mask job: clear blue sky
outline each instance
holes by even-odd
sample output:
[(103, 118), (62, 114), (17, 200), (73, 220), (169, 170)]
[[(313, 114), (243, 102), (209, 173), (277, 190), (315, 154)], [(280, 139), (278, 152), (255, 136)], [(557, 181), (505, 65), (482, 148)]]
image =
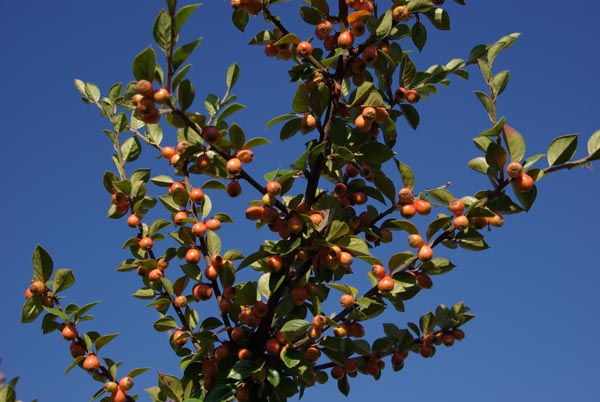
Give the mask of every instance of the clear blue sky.
[[(177, 374), (178, 359), (171, 354), (165, 334), (156, 334), (151, 325), (157, 314), (129, 296), (140, 285), (136, 275), (117, 273), (114, 268), (129, 255), (119, 247), (133, 232), (123, 222), (104, 218), (110, 201), (100, 182), (103, 171), (111, 168), (111, 146), (100, 130), (108, 125), (93, 108), (83, 105), (73, 87), (73, 78), (94, 82), (105, 92), (112, 83), (132, 81), (131, 64), (134, 55), (152, 42), (151, 25), (162, 1), (37, 2), (1, 0), (0, 4), (3, 90), (1, 109), (4, 157), (0, 160), (6, 187), (0, 200), (4, 237), (1, 248), (4, 263), (0, 308), (0, 370), (8, 377), (21, 376), (18, 393), (23, 401), (85, 401), (101, 386), (80, 370), (62, 375), (70, 360), (68, 345), (57, 333), (43, 337), (38, 324), (19, 324), (23, 293), (31, 278), (31, 253), (38, 242), (52, 253), (56, 266), (73, 268), (78, 284), (67, 292), (69, 300), (81, 304), (101, 299), (94, 311), (97, 320), (81, 329), (123, 334), (104, 350), (111, 358), (124, 361), (123, 372), (143, 365), (154, 369), (138, 378), (135, 389), (147, 400), (142, 389), (155, 384), (157, 369)], [(465, 327), (466, 339), (450, 349), (441, 348), (433, 360), (410, 355), (403, 372), (385, 371), (379, 383), (366, 376), (351, 379), (352, 393), (346, 400), (332, 383), (309, 390), (304, 399), (363, 401), (370, 397), (470, 402), (489, 401), (597, 401), (600, 394), (600, 354), (598, 308), (598, 200), (600, 196), (600, 168), (557, 173), (539, 183), (538, 201), (530, 213), (507, 218), (504, 227), (489, 234), (490, 250), (477, 254), (440, 249), (438, 253), (459, 265), (451, 274), (436, 278), (434, 287), (407, 304), (405, 315), (387, 314), (383, 321), (403, 325), (438, 305), (465, 301), (478, 316)], [(498, 109), (527, 138), (528, 154), (543, 153), (554, 136), (581, 132), (580, 148), (583, 153), (588, 136), (600, 128), (600, 82), (597, 78), (600, 53), (599, 3), (580, 0), (559, 3), (510, 0), (471, 2), (465, 8), (447, 0), (453, 26), (450, 32), (429, 31), (430, 46), (416, 59), (420, 68), (467, 55), (473, 45), (492, 42), (508, 33), (522, 32), (517, 44), (498, 58), (498, 68), (511, 70), (511, 80)], [(288, 63), (265, 58), (261, 48), (244, 46), (255, 32), (266, 29), (262, 19), (252, 19), (244, 35), (231, 25), (229, 1), (207, 0), (186, 26), (185, 37), (203, 36), (204, 40), (194, 57), (192, 75), (200, 100), (208, 90), (222, 95), (226, 66), (238, 61), (242, 72), (236, 94), (249, 107), (234, 118), (249, 134), (271, 137), (275, 145), (257, 150), (257, 162), (249, 169), (259, 177), (274, 164), (286, 167), (286, 155), (297, 155), (300, 142), (279, 145), (277, 129), (264, 130), (265, 123), (273, 116), (291, 111), (290, 94), (294, 88), (287, 78)], [(472, 69), (470, 82), (456, 81), (419, 106), (423, 123), (416, 134), (401, 121), (397, 152), (415, 170), (419, 191), (452, 181), (451, 191), (462, 196), (486, 187), (484, 177), (469, 170), (465, 163), (478, 154), (469, 140), (489, 125), (472, 91), (483, 86), (477, 71)], [(226, 248), (249, 248), (256, 244), (257, 233), (228, 229), (222, 231)], [(312, 28), (293, 23), (296, 1), (274, 7), (302, 38), (312, 34)], [(247, 190), (233, 215), (240, 220), (251, 191)], [(380, 323), (367, 327), (374, 338), (382, 333)], [(407, 248), (400, 234), (397, 247), (385, 249), (390, 253)], [(148, 151), (143, 161), (152, 161), (154, 154)], [(169, 173), (163, 164), (154, 173)], [(426, 219), (414, 220), (422, 228)]]

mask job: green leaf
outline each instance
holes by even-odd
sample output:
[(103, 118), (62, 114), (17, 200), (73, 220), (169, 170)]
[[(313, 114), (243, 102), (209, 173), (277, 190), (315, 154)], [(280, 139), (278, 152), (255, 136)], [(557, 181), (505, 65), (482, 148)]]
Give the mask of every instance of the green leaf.
[(522, 207), (527, 211), (532, 207), (537, 195), (537, 187), (535, 186), (529, 191), (524, 193), (520, 192), (516, 187), (513, 182), (512, 184), (515, 195)]
[[(172, 58), (173, 69), (175, 70), (179, 69), (179, 67), (185, 63), (185, 62), (194, 51), (198, 47), (202, 40), (201, 38), (200, 38), (193, 41), (180, 46), (174, 52)], [(173, 87), (176, 88), (175, 79), (173, 81)], [(180, 83), (180, 80), (176, 81)], [(183, 69), (179, 72), (183, 71)]]
[(397, 268), (415, 255), (411, 252), (406, 252), (396, 253), (391, 256), (390, 257), (388, 261), (388, 268), (390, 272), (391, 272)]
[(201, 4), (197, 3), (198, 4), (192, 4), (184, 6), (179, 9), (175, 15), (175, 30), (178, 34), (185, 22), (191, 15)]
[(420, 117), (418, 112), (416, 108), (412, 105), (406, 103), (402, 103), (399, 105), (402, 111), (404, 116), (411, 127), (415, 130), (416, 130), (420, 122)]
[(488, 61), (482, 58), (478, 58), (477, 61), (479, 67), (483, 77), (486, 82), (487, 82), (491, 81), (492, 75), (492, 68), (490, 64)]
[(405, 2), (408, 4), (406, 4), (411, 14), (412, 13), (425, 13), (431, 9), (432, 8), (432, 4), (431, 0), (412, 0)]
[(323, 13), (319, 10), (314, 8), (308, 7), (303, 7), (300, 7), (300, 15), (303, 20), (304, 21), (308, 24), (313, 25), (317, 25), (324, 17)]
[(145, 79), (151, 82), (154, 80), (154, 76), (156, 65), (156, 56), (155, 52), (151, 46), (149, 46), (138, 54), (135, 58), (133, 64), (133, 74), (136, 80), (141, 80)]
[(375, 186), (390, 200), (393, 205), (396, 197), (396, 189), (394, 184), (392, 180), (391, 180), (386, 176), (380, 175), (376, 175), (374, 181)]
[(424, 334), (428, 334), (432, 332), (436, 324), (435, 316), (432, 312), (428, 312), (428, 313), (424, 315), (420, 318), (419, 325), (422, 333)]
[(267, 129), (273, 125), (283, 121), (298, 117), (298, 115), (296, 114), (284, 114), (271, 119), (267, 123), (265, 127), (265, 129)]
[(292, 109), (297, 112), (302, 113), (309, 112), (309, 106), (308, 91), (306, 85), (302, 83), (298, 85), (292, 103)]
[(520, 161), (524, 158), (526, 150), (525, 142), (523, 137), (518, 131), (511, 127), (505, 124), (504, 127), (504, 131), (505, 137), (511, 160), (516, 162)]
[(283, 141), (292, 137), (293, 136), (300, 130), (301, 120), (300, 118), (296, 118), (290, 120), (285, 123), (280, 132), (280, 140)]
[(373, 83), (369, 81), (366, 81), (357, 87), (355, 96), (353, 101), (351, 105), (349, 106), (360, 105), (363, 103), (363, 102), (368, 96), (371, 91), (375, 88)]
[(42, 303), (41, 296), (32, 296), (27, 299), (24, 304), (22, 310), (21, 323), (30, 323), (34, 321), (44, 309), (43, 308)]
[(504, 165), (506, 162), (508, 156), (506, 151), (503, 147), (498, 145), (494, 142), (491, 142), (488, 146), (485, 157), (486, 162), (493, 168), (497, 170), (502, 170)]
[(101, 336), (95, 340), (95, 345), (96, 351), (98, 351), (104, 346), (117, 337), (120, 334), (114, 333), (116, 334), (112, 334)]
[(52, 274), (53, 268), (53, 263), (52, 259), (49, 254), (44, 248), (37, 244), (32, 257), (33, 275), (33, 279), (37, 281), (47, 282)]
[(382, 223), (381, 228), (384, 228), (392, 230), (403, 230), (411, 234), (419, 234), (418, 228), (414, 224), (410, 222), (405, 220), (390, 219)]
[(222, 182), (218, 180), (207, 180), (200, 188), (207, 189), (226, 190), (226, 185)]
[(275, 39), (275, 35), (270, 31), (268, 30), (264, 30), (255, 35), (248, 44), (251, 45), (265, 45)]
[(393, 159), (396, 163), (397, 168), (402, 178), (403, 186), (410, 189), (414, 189), (414, 174), (411, 168), (406, 164), (396, 159)]
[[(160, 372), (158, 374), (158, 384), (162, 392), (171, 398), (176, 402), (181, 402), (183, 397), (183, 387), (180, 381), (177, 377), (169, 375), (164, 374)], [(209, 400), (206, 398), (205, 402)]]
[(272, 142), (268, 139), (263, 137), (254, 137), (250, 139), (247, 142), (242, 145), (242, 149), (250, 149), (262, 145), (270, 144)]
[(206, 241), (208, 250), (211, 255), (218, 254), (220, 253), (221, 249), (221, 242), (220, 238), (215, 232), (211, 231), (207, 231), (206, 236)]
[(272, 386), (274, 387), (278, 387), (280, 383), (281, 379), (279, 372), (277, 370), (269, 368), (267, 371), (267, 379)]
[(226, 79), (227, 88), (230, 89), (235, 85), (239, 78), (240, 73), (240, 69), (237, 63), (233, 63), (228, 67)]
[(250, 376), (257, 368), (256, 364), (252, 361), (248, 360), (238, 360), (233, 366), (226, 377), (229, 378), (238, 380), (242, 380)]
[(384, 144), (377, 142), (370, 142), (360, 148), (359, 150), (362, 155), (361, 160), (368, 163), (378, 164), (382, 164), (394, 156), (394, 152), (390, 148)]
[(447, 226), (449, 226), (453, 218), (450, 216), (442, 216), (437, 218), (429, 224), (429, 225), (426, 232), (426, 236), (428, 240), (432, 238), (434, 234), (438, 232), (441, 229)]
[(411, 30), (411, 37), (413, 42), (419, 51), (423, 51), (422, 50), (427, 40), (427, 33), (425, 25), (421, 21), (417, 21), (413, 26)]
[(100, 91), (97, 86), (91, 83), (85, 83), (85, 93), (87, 98), (92, 102), (97, 102), (100, 98)]
[(291, 319), (282, 326), (280, 330), (284, 337), (291, 343), (294, 339), (303, 335), (307, 332), (306, 331), (311, 325), (310, 323), (304, 320), (300, 319)]
[[(490, 137), (499, 135), (505, 125), (505, 117), (502, 117), (493, 127), (485, 131), (480, 133), (479, 136)], [(487, 149), (487, 146), (482, 149)]]
[(240, 7), (240, 8), (234, 10), (232, 14), (232, 21), (235, 27), (242, 32), (244, 32), (246, 26), (249, 20), (249, 16), (247, 11), (244, 7)]
[(136, 368), (127, 373), (126, 376), (134, 378), (135, 377), (145, 372), (150, 370), (150, 368)]
[(340, 283), (325, 283), (326, 286), (340, 291), (346, 294), (351, 294), (349, 295), (357, 296), (358, 294), (358, 289), (355, 288), (349, 285)]
[(345, 222), (337, 220), (333, 220), (326, 238), (327, 241), (333, 241), (346, 235), (349, 231), (349, 226)]
[(178, 328), (178, 324), (177, 323), (172, 317), (168, 316), (166, 316), (159, 318), (153, 325), (153, 326), (156, 331), (163, 332)]
[(65, 269), (59, 269), (55, 272), (53, 282), (52, 289), (55, 294), (67, 289), (75, 283), (75, 278), (71, 270)]
[(548, 149), (547, 156), (549, 166), (558, 165), (565, 163), (571, 160), (573, 157), (575, 155), (578, 143), (578, 134), (572, 134), (559, 137), (553, 140), (550, 145)]
[(164, 175), (160, 175), (154, 177), (150, 179), (150, 181), (158, 186), (163, 187), (170, 187), (174, 181), (171, 177)]
[(476, 90), (474, 93), (477, 97), (478, 99), (484, 107), (488, 115), (491, 119), (493, 117), (494, 113), (495, 106), (493, 105), (492, 101), (489, 96), (485, 93), (481, 91)]
[(598, 130), (590, 137), (587, 144), (588, 154), (594, 158), (591, 159), (597, 159), (600, 155), (600, 130)]
[(121, 154), (123, 158), (126, 162), (130, 162), (134, 161), (138, 158), (141, 153), (141, 144), (136, 136), (132, 136), (123, 142), (121, 146)]
[(234, 151), (238, 151), (238, 150), (242, 149), (243, 145), (245, 141), (245, 135), (242, 129), (237, 123), (233, 123), (229, 128), (229, 133), (230, 141), (232, 145)]
[(240, 111), (241, 110), (246, 108), (247, 107), (239, 103), (233, 103), (219, 110), (220, 113), (219, 116), (215, 122), (217, 124), (222, 121), (224, 120), (233, 114)]
[(400, 85), (403, 87), (410, 87), (414, 81), (416, 76), (416, 67), (414, 63), (411, 58), (406, 54), (402, 59), (402, 64), (400, 70)]
[(448, 13), (444, 9), (440, 8), (433, 8), (428, 11), (425, 14), (431, 22), (437, 29), (444, 30), (450, 30), (450, 18)]
[(493, 77), (492, 82), (492, 87), (495, 95), (498, 96), (504, 91), (508, 83), (510, 76), (510, 72), (507, 70), (498, 73)]
[(426, 190), (427, 194), (428, 194), (433, 198), (439, 202), (444, 205), (448, 205), (450, 202), (456, 198), (451, 192), (444, 188), (438, 188), (434, 189)]
[(184, 111), (190, 107), (194, 100), (195, 94), (195, 89), (193, 85), (190, 80), (186, 79), (182, 81), (178, 88), (178, 96), (177, 96), (179, 104), (181, 110)]
[(392, 15), (392, 7), (386, 11), (381, 19), (379, 24), (376, 29), (376, 37), (379, 39), (383, 39), (389, 35), (392, 29), (394, 23)]
[(497, 176), (497, 169), (492, 168), (486, 161), (485, 157), (476, 157), (468, 162), (468, 166), (472, 169), (483, 174), (493, 177)]
[(171, 44), (171, 19), (169, 14), (165, 9), (161, 9), (155, 20), (153, 27), (153, 35), (154, 39), (159, 47), (166, 52), (170, 48)]

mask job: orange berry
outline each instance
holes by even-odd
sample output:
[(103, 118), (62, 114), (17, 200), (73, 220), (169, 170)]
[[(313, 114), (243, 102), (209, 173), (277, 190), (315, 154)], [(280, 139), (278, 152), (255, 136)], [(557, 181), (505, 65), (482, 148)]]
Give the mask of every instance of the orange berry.
[(525, 173), (522, 173), (513, 179), (515, 185), (518, 191), (523, 193), (528, 192), (534, 187), (535, 183), (535, 182), (532, 177)]
[(377, 285), (378, 289), (383, 292), (389, 292), (393, 290), (395, 285), (394, 281), (392, 277), (388, 275), (384, 275), (386, 276), (381, 277)]
[(313, 51), (313, 47), (312, 47), (311, 43), (310, 43), (306, 41), (301, 41), (296, 47), (296, 52), (300, 58), (305, 59), (311, 56)]
[(448, 207), (451, 212), (456, 216), (463, 215), (465, 207), (464, 202), (460, 199), (455, 199), (450, 202)]
[(83, 362), (83, 363), (82, 367), (87, 371), (94, 372), (98, 370), (100, 366), (100, 362), (98, 358), (95, 354), (91, 354), (86, 357), (86, 358)]
[(432, 259), (433, 255), (433, 251), (431, 247), (425, 244), (419, 248), (417, 256), (419, 260), (423, 261), (427, 261)]
[(350, 308), (354, 306), (355, 298), (353, 295), (347, 294), (345, 294), (340, 297), (340, 304), (345, 308)]
[(464, 215), (457, 215), (453, 221), (453, 225), (459, 230), (462, 230), (468, 227), (469, 223), (469, 222), (468, 218)]
[(340, 48), (345, 49), (349, 49), (353, 46), (354, 42), (354, 37), (351, 31), (345, 31), (340, 33), (337, 39), (337, 43)]
[(523, 173), (523, 168), (521, 164), (517, 162), (512, 162), (507, 165), (506, 171), (508, 175), (512, 178), (516, 178), (517, 177), (521, 174)]
[(139, 242), (139, 247), (144, 250), (147, 251), (152, 249), (153, 245), (153, 241), (151, 238), (147, 237), (142, 237)]
[(431, 205), (428, 201), (421, 199), (416, 199), (413, 203), (418, 214), (423, 215), (427, 215), (430, 213), (431, 209)]
[(226, 169), (228, 173), (234, 176), (236, 176), (240, 174), (242, 170), (242, 165), (241, 160), (235, 157), (230, 159), (229, 159), (226, 164)]
[(207, 220), (205, 224), (207, 229), (212, 231), (216, 231), (220, 229), (221, 227), (221, 221), (215, 218), (210, 218), (212, 219)]

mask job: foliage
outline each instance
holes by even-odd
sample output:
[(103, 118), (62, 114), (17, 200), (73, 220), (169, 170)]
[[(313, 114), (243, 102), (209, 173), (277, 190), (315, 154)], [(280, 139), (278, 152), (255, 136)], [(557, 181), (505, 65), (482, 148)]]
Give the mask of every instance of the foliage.
[[(428, 29), (449, 30), (450, 16), (439, 0), (396, 0), (390, 6), (364, 0), (308, 0), (298, 9), (300, 18), (314, 30), (315, 40), (300, 40), (306, 33), (290, 32), (275, 11), (297, 7), (278, 0), (232, 0), (232, 23), (244, 32), (252, 15), (262, 14), (265, 28), (252, 36), (249, 44), (264, 47), (266, 55), (290, 61), (289, 75), (296, 88), (289, 113), (271, 118), (266, 127), (278, 125), (282, 142), (298, 134), (306, 137), (305, 148), (291, 158), (289, 168), (264, 173), (264, 180), (253, 177), (245, 168), (253, 159), (253, 148), (271, 143), (264, 137), (247, 137), (242, 127), (231, 119), (244, 107), (232, 92), (241, 74), (236, 63), (227, 68), (224, 95), (206, 94), (203, 113), (193, 109), (199, 94), (187, 76), (192, 64), (186, 64), (202, 40), (179, 44), (179, 33), (200, 4), (178, 7), (176, 0), (166, 0), (166, 8), (159, 11), (152, 29), (155, 44), (135, 55), (132, 68), (134, 82), (113, 84), (105, 95), (92, 83), (74, 80), (83, 101), (96, 106), (111, 125), (104, 131), (114, 147), (114, 170), (105, 172), (102, 182), (111, 199), (107, 217), (126, 221), (137, 232), (122, 244), (132, 254), (116, 268), (123, 272), (135, 271), (143, 284), (133, 295), (159, 311), (153, 329), (170, 334), (170, 347), (180, 360), (181, 374), (158, 373), (156, 387), (146, 390), (154, 401), (282, 401), (304, 392), (305, 388), (334, 379), (343, 395), (350, 392), (350, 378), (362, 373), (378, 378), (388, 356), (393, 370), (401, 370), (410, 353), (432, 358), (440, 344), (448, 346), (464, 337), (462, 326), (474, 317), (462, 302), (450, 306), (440, 305), (403, 329), (392, 323), (383, 323), (381, 335), (365, 337), (363, 322), (378, 318), (389, 306), (402, 313), (405, 303), (432, 286), (432, 276), (449, 273), (455, 265), (446, 258), (434, 257), (440, 247), (478, 251), (487, 249), (485, 229), (500, 228), (505, 216), (530, 210), (537, 196), (537, 182), (552, 172), (582, 166), (600, 158), (600, 130), (588, 139), (586, 156), (575, 160), (579, 136), (570, 134), (551, 141), (545, 154), (527, 154), (525, 137), (498, 116), (496, 105), (511, 78), (508, 71), (494, 72), (496, 56), (513, 45), (519, 34), (510, 34), (489, 45), (476, 45), (463, 60), (458, 58), (420, 70), (407, 50), (411, 45), (424, 52)], [(418, 104), (455, 79), (467, 79), (471, 68), (479, 68), (487, 89), (475, 92), (491, 122), (473, 141), (480, 154), (467, 165), (486, 177), (486, 186), (470, 195), (453, 195), (446, 184), (416, 192), (414, 171), (394, 151), (400, 123), (417, 130), (420, 122)], [(96, 303), (63, 305), (63, 293), (76, 282), (72, 270), (56, 269), (48, 252), (39, 245), (33, 253), (33, 276), (21, 317), (26, 324), (41, 317), (43, 333), (58, 331), (69, 341), (73, 360), (66, 371), (80, 366), (103, 385), (91, 399), (122, 401), (136, 399), (123, 379), (145, 373), (146, 367), (118, 374), (119, 362), (106, 357), (100, 350), (119, 335), (78, 331)], [(274, 236), (249, 254), (229, 247), (219, 234), (220, 225), (234, 223), (226, 212), (216, 211), (208, 193), (222, 189), (235, 199), (245, 186), (258, 195), (247, 207), (246, 214), (264, 238)], [(151, 168), (130, 169), (144, 150), (158, 151), (172, 167), (172, 175), (152, 175)], [(411, 250), (393, 254), (385, 264), (375, 255), (380, 244), (391, 242), (398, 232), (406, 232)], [(416, 215), (428, 216), (432, 207), (439, 211), (422, 230), (410, 220)], [(368, 280), (352, 280), (353, 266), (369, 265)], [(323, 305), (339, 298), (342, 307), (336, 315), (324, 316)], [(14, 380), (0, 389), (5, 401), (15, 401)], [(214, 313), (201, 321), (197, 305), (212, 303)], [(147, 220), (150, 210), (159, 211), (163, 219)], [(252, 271), (252, 280), (240, 281), (241, 271)]]

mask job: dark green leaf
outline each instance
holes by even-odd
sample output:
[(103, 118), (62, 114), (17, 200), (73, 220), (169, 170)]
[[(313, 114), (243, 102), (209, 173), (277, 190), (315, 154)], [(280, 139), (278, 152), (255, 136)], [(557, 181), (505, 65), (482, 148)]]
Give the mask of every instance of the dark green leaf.
[(196, 4), (192, 4), (184, 6), (179, 9), (175, 15), (175, 29), (177, 33), (181, 30), (181, 28), (185, 22), (191, 15), (201, 4), (197, 3)]
[[(173, 69), (176, 70), (182, 65), (183, 65), (188, 58), (195, 50), (200, 44), (202, 39), (200, 38), (193, 41), (180, 46), (174, 52), (172, 58)], [(177, 86), (173, 85), (174, 89)]]
[(243, 144), (242, 149), (250, 149), (262, 145), (270, 144), (272, 142), (268, 139), (263, 137), (253, 137)]
[(412, 128), (416, 130), (420, 122), (420, 117), (418, 112), (416, 108), (413, 106), (409, 104), (405, 103), (400, 103), (400, 107), (407, 121), (411, 127)]
[(156, 65), (156, 55), (154, 51), (151, 46), (149, 46), (137, 55), (134, 60), (133, 65), (133, 74), (136, 80), (140, 80), (144, 79), (151, 82), (154, 80), (154, 76)]
[(181, 110), (184, 111), (190, 107), (194, 100), (195, 94), (195, 90), (193, 85), (190, 80), (186, 79), (182, 81), (178, 88), (178, 99), (179, 105)]
[(135, 161), (141, 153), (141, 145), (137, 137), (133, 136), (123, 142), (121, 146), (121, 154), (124, 161), (129, 162)]
[(52, 288), (54, 293), (56, 294), (72, 286), (75, 282), (75, 278), (71, 270), (65, 269), (59, 269), (55, 272), (54, 276)]
[(35, 249), (32, 257), (33, 275), (33, 279), (37, 281), (41, 281), (45, 283), (51, 277), (53, 268), (53, 262), (51, 257), (45, 249), (38, 244)]
[(362, 155), (360, 159), (368, 163), (378, 164), (382, 164), (394, 156), (394, 152), (390, 148), (384, 144), (377, 142), (370, 142), (365, 145), (361, 147), (359, 151)]
[(96, 351), (98, 351), (104, 346), (117, 337), (120, 334), (114, 333), (116, 334), (103, 335), (96, 339), (95, 344)]
[(34, 321), (39, 315), (43, 310), (41, 296), (32, 296), (28, 298), (25, 302), (23, 306), (21, 320), (22, 323), (30, 323)]
[(169, 14), (165, 9), (161, 9), (155, 20), (153, 27), (153, 33), (154, 39), (159, 47), (166, 52), (170, 48), (171, 44), (171, 19)]
[(413, 42), (419, 51), (423, 51), (422, 50), (427, 40), (427, 33), (425, 25), (418, 20), (413, 26), (411, 30), (411, 37)]
[(240, 7), (240, 8), (234, 10), (234, 11), (232, 15), (232, 21), (236, 27), (236, 28), (242, 32), (244, 31), (247, 24), (249, 20), (249, 16), (247, 11), (244, 7)]

